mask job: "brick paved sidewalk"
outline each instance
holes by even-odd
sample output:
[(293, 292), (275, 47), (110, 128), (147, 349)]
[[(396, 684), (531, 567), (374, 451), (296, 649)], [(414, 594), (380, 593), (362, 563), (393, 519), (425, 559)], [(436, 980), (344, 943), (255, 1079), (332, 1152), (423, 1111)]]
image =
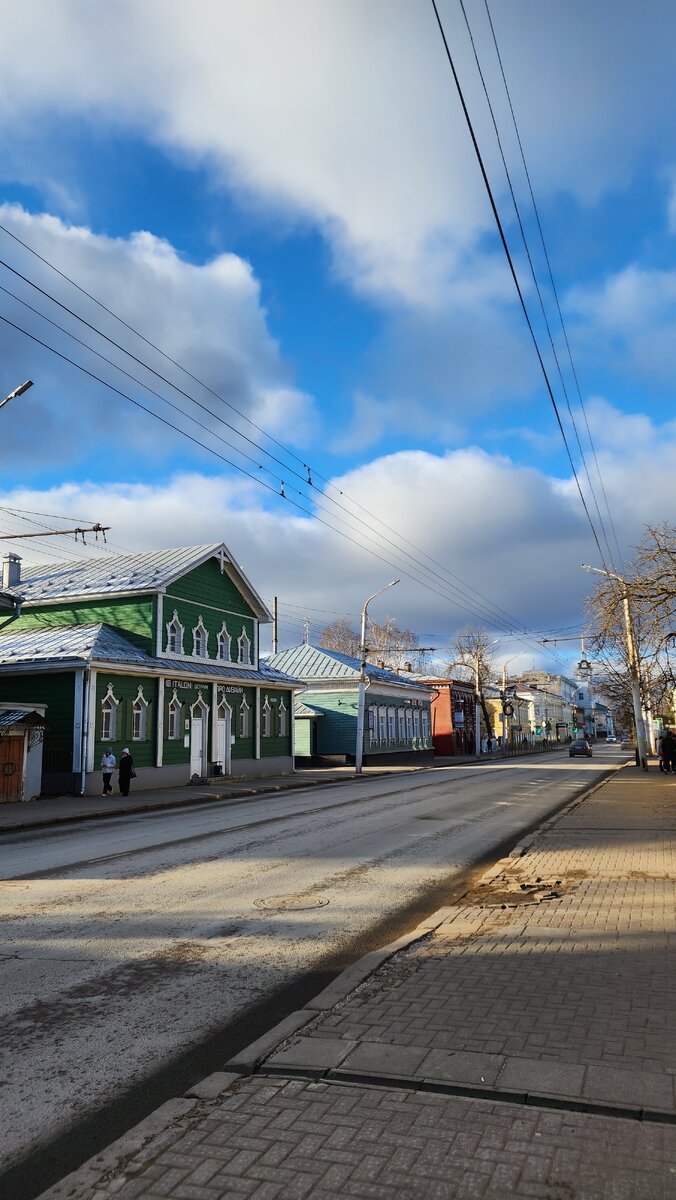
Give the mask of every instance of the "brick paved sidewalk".
[(393, 956), (350, 993), (339, 980), (296, 1017), (294, 1034), (273, 1052), (245, 1053), (183, 1099), (174, 1101), (104, 1154), (44, 1195), (51, 1200), (160, 1200), (222, 1200), (303, 1197), (426, 1198), (500, 1200), (665, 1200), (676, 1195), (676, 856), (676, 780), (628, 768), (545, 825), (524, 849), (498, 864), (457, 906), (440, 911), (414, 944)]

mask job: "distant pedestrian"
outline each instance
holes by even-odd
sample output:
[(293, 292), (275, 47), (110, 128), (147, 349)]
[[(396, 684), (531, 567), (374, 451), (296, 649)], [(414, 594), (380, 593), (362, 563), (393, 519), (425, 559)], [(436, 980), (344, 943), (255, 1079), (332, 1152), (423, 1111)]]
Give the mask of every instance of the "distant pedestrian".
[(112, 747), (109, 747), (102, 757), (101, 764), (103, 783), (103, 790), (102, 795), (112, 794), (113, 789), (111, 781), (113, 772), (116, 766), (116, 760)]
[(120, 793), (124, 796), (128, 796), (130, 787), (130, 780), (136, 776), (134, 768), (133, 759), (128, 748), (125, 748), (122, 753), (119, 766), (119, 781)]

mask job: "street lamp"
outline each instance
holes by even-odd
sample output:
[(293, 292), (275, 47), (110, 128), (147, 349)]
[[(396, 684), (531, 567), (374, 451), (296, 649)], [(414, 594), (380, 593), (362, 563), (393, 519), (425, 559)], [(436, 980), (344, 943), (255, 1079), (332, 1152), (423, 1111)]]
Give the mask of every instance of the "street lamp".
[(396, 585), (400, 580), (392, 581), (367, 598), (362, 609), (361, 618), (360, 663), (360, 673), (358, 695), (357, 728), (355, 754), (355, 774), (362, 774), (364, 725), (366, 682), (366, 631), (368, 607), (371, 601), (388, 589)]
[(0, 409), (10, 401), (22, 395), (33, 386), (33, 380), (27, 380), (4, 398), (0, 403)]
[(508, 717), (505, 711), (506, 703), (506, 669), (509, 664), (516, 659), (527, 652), (523, 651), (511, 657), (504, 662), (502, 668), (502, 691), (503, 713), (503, 734), (504, 748), (506, 753), (508, 742)]
[(641, 704), (639, 674), (639, 662), (634, 639), (627, 583), (623, 577), (604, 568), (597, 568), (587, 564), (580, 564), (582, 568), (591, 572), (602, 574), (618, 581), (621, 585), (627, 649), (631, 682), (632, 703), (637, 740), (637, 747), (640, 765), (644, 770), (648, 770), (647, 759), (646, 739)]

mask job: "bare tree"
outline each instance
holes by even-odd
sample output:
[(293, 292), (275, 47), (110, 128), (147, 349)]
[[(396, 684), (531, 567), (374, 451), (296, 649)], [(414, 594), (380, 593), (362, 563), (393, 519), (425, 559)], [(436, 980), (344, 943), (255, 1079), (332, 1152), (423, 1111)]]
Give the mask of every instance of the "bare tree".
[(654, 714), (671, 707), (670, 701), (676, 684), (673, 656), (676, 639), (676, 531), (672, 526), (647, 526), (646, 535), (622, 582), (612, 577), (600, 579), (588, 600), (587, 608), (594, 618), (597, 632), (592, 643), (593, 651), (600, 657), (606, 673), (607, 690), (618, 718), (627, 728), (631, 727), (629, 694), (632, 681), (627, 656), (623, 606), (625, 591), (630, 603), (634, 638), (638, 661), (642, 704)]
[[(423, 668), (424, 655), (417, 650), (419, 638), (412, 630), (400, 628), (393, 617), (387, 617), (383, 623), (369, 622), (367, 629), (367, 661), (374, 663), (381, 662), (389, 669), (400, 670), (406, 661), (410, 661), (416, 670)], [(346, 619), (342, 618), (327, 626), (320, 632), (319, 646), (357, 657), (360, 650), (360, 635), (350, 625)]]
[(326, 626), (320, 631), (319, 646), (328, 649), (332, 649), (351, 656), (358, 656), (360, 645), (360, 638), (358, 633), (353, 629), (345, 618), (341, 618)]
[(494, 666), (495, 651), (489, 634), (485, 630), (468, 627), (456, 635), (452, 649), (455, 659), (448, 663), (449, 674), (454, 674), (471, 682), (478, 687), (477, 694), (487, 731), (492, 732), (491, 719), (485, 697), (485, 689), (495, 675)]

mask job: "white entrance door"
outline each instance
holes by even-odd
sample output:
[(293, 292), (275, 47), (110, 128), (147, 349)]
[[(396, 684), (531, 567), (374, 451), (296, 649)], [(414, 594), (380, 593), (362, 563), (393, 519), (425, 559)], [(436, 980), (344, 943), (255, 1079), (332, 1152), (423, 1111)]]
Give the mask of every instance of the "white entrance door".
[(223, 775), (229, 775), (231, 771), (231, 710), (227, 704), (223, 703), (218, 706), (217, 715), (216, 746), (215, 761), (221, 764)]
[(190, 762), (190, 772), (191, 778), (196, 775), (201, 778), (207, 777), (207, 717), (208, 711), (203, 704), (198, 703), (192, 708), (191, 721)]

